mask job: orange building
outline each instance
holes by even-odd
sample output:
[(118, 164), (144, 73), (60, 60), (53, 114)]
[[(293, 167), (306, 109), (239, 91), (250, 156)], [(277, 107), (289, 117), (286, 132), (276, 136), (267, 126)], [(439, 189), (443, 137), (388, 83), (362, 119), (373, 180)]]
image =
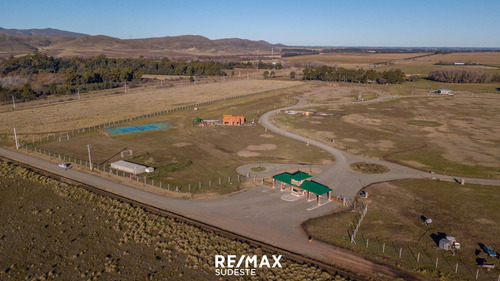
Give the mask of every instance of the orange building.
[(240, 126), (244, 124), (245, 120), (246, 119), (242, 116), (241, 116), (223, 115), (223, 125), (227, 125)]

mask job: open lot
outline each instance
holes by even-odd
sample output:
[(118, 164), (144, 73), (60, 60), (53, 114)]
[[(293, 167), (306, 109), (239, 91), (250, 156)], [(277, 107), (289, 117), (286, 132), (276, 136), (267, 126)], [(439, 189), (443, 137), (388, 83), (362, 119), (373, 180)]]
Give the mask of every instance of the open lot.
[(129, 94), (101, 96), (101, 98), (77, 100), (60, 104), (46, 105), (33, 108), (10, 111), (0, 113), (0, 133), (12, 134), (12, 129), (16, 126), (18, 135), (25, 135), (41, 134), (51, 132), (64, 132), (75, 129), (87, 127), (118, 120), (186, 105), (228, 97), (237, 96), (297, 86), (302, 83), (293, 81), (261, 80), (244, 79), (225, 82), (196, 85), (186, 85), (169, 88), (149, 89), (142, 91), (134, 91)]
[[(210, 180), (215, 183), (217, 179), (235, 175), (235, 168), (244, 164), (261, 162), (284, 163), (325, 164), (333, 162), (332, 156), (314, 147), (266, 131), (260, 126), (250, 124), (253, 120), (257, 121), (261, 114), (274, 108), (288, 105), (294, 102), (293, 96), (299, 94), (300, 90), (282, 90), (201, 107), (196, 110), (181, 111), (159, 117), (132, 122), (130, 125), (135, 125), (162, 122), (172, 123), (174, 128), (113, 136), (101, 131), (74, 137), (67, 141), (46, 143), (40, 147), (82, 159), (88, 158), (86, 145), (91, 143), (93, 162), (102, 165), (121, 159), (120, 151), (132, 149), (133, 156), (127, 156), (127, 160), (158, 168), (154, 173), (148, 174), (148, 178), (170, 184), (196, 184)], [(244, 115), (250, 125), (239, 127), (226, 126), (204, 127), (192, 126), (196, 118), (222, 120), (222, 114)], [(237, 190), (238, 186), (213, 187), (205, 191), (214, 191), (225, 193)]]
[[(389, 160), (422, 169), (447, 174), (493, 178), (499, 178), (500, 154), (500, 135), (499, 118), (495, 111), (500, 98), (497, 94), (475, 94), (460, 92), (453, 97), (431, 95), (423, 97), (413, 97), (408, 94), (409, 90), (402, 88), (388, 88), (387, 93), (403, 92), (408, 98), (388, 100), (374, 103), (313, 107), (304, 106), (308, 110), (330, 114), (325, 117), (280, 114), (274, 118), (283, 127), (325, 142), (335, 141), (332, 145), (353, 154)], [(384, 94), (380, 87), (328, 87), (316, 87), (315, 93), (305, 93), (305, 98), (314, 102), (333, 101), (345, 102), (349, 98), (353, 101), (352, 92), (372, 92)], [(416, 89), (410, 93), (422, 94), (426, 91)], [(325, 91), (329, 91), (330, 97), (326, 99)]]
[[(370, 207), (361, 225), (357, 238), (357, 245), (351, 244), (349, 238), (359, 218), (359, 213), (350, 210), (341, 210), (326, 216), (312, 219), (303, 224), (305, 230), (316, 238), (326, 242), (365, 252), (377, 258), (389, 259), (391, 263), (401, 264), (411, 268), (418, 268), (432, 272), (436, 257), (441, 261), (442, 265), (439, 269), (443, 272), (453, 272), (458, 261), (461, 276), (465, 279), (474, 279), (478, 262), (482, 262), (476, 255), (481, 252), (481, 245), (490, 245), (497, 250), (500, 246), (498, 236), (500, 229), (500, 196), (496, 186), (462, 185), (455, 183), (426, 180), (400, 180), (395, 182), (375, 184), (364, 189), (370, 194), (368, 199), (357, 199)], [(450, 252), (436, 251), (437, 243), (444, 234), (454, 236), (463, 247), (454, 257)], [(423, 217), (432, 219), (434, 223), (430, 227), (423, 224)], [(498, 269), (488, 274), (496, 279), (500, 272)], [(498, 263), (497, 258), (486, 258), (486, 262)], [(489, 280), (485, 271), (480, 274), (482, 280)], [(421, 253), (419, 265), (416, 262), (417, 253)], [(401, 247), (403, 259), (397, 258)], [(368, 250), (366, 246), (366, 239), (369, 239)], [(385, 243), (385, 253), (381, 252)]]
[[(215, 275), (214, 256), (218, 254), (232, 253), (262, 256), (267, 253), (261, 249), (242, 242), (234, 241), (196, 227), (150, 213), (141, 208), (133, 207), (128, 204), (94, 194), (77, 187), (62, 184), (24, 169), (0, 161), (0, 250), (8, 259), (0, 258), (0, 279), (5, 280), (33, 279), (40, 280), (73, 280), (77, 279), (94, 280), (102, 279), (139, 280), (219, 280)], [(333, 276), (317, 268), (281, 259), (282, 268), (262, 269), (256, 270), (255, 280), (269, 279), (302, 280), (306, 277), (316, 280), (345, 280), (339, 276)]]

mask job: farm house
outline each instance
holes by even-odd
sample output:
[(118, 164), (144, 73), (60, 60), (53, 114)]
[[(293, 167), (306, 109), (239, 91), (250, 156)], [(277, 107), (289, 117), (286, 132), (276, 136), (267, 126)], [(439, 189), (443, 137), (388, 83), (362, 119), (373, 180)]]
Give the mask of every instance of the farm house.
[(153, 172), (154, 168), (126, 161), (122, 160), (119, 160), (119, 161), (111, 163), (111, 168), (133, 174), (139, 174), (145, 172)]
[(245, 123), (245, 118), (242, 116), (223, 115), (223, 125), (241, 126), (242, 125)]
[(318, 204), (320, 204), (321, 197), (320, 196), (326, 193), (328, 200), (331, 200), (331, 193), (332, 189), (326, 186), (314, 181), (308, 180), (313, 177), (305, 172), (298, 171), (292, 174), (287, 172), (273, 176), (273, 188), (279, 186), (282, 191), (288, 186), (290, 186), (292, 195), (301, 196), (306, 195), (310, 201), (311, 197), (311, 193), (316, 194)]

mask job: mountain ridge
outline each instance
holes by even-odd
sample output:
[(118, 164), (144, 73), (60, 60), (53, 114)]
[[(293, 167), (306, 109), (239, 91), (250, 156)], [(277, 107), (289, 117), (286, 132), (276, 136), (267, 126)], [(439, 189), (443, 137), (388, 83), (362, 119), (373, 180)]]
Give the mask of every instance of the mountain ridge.
[[(88, 35), (53, 29), (43, 29), (54, 36), (38, 36), (39, 32), (33, 32), (33, 28), (29, 30), (10, 29), (10, 33), (15, 33), (15, 35), (4, 33), (8, 29), (0, 28), (0, 56), (5, 56), (9, 54), (18, 55), (29, 53), (35, 51), (41, 51), (53, 56), (65, 57), (78, 56), (90, 56), (102, 54), (112, 57), (136, 57), (141, 56), (150, 57), (173, 56), (229, 56), (251, 54), (269, 54), (273, 48), (277, 51), (286, 46), (281, 44), (272, 44), (263, 40), (256, 41), (247, 39), (234, 38), (212, 39), (199, 35), (187, 35), (156, 37), (136, 39), (121, 39), (104, 35)], [(61, 36), (67, 34), (73, 36)]]

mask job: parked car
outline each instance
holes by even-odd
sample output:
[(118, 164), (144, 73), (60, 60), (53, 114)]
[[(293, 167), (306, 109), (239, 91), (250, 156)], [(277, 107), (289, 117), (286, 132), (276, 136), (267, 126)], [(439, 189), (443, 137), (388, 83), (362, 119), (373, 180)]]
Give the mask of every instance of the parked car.
[(496, 257), (497, 255), (497, 254), (494, 249), (490, 246), (484, 246), (484, 250), (488, 255), (492, 257)]
[(67, 169), (69, 166), (69, 164), (65, 163), (62, 163), (58, 164), (58, 168), (59, 167)]

